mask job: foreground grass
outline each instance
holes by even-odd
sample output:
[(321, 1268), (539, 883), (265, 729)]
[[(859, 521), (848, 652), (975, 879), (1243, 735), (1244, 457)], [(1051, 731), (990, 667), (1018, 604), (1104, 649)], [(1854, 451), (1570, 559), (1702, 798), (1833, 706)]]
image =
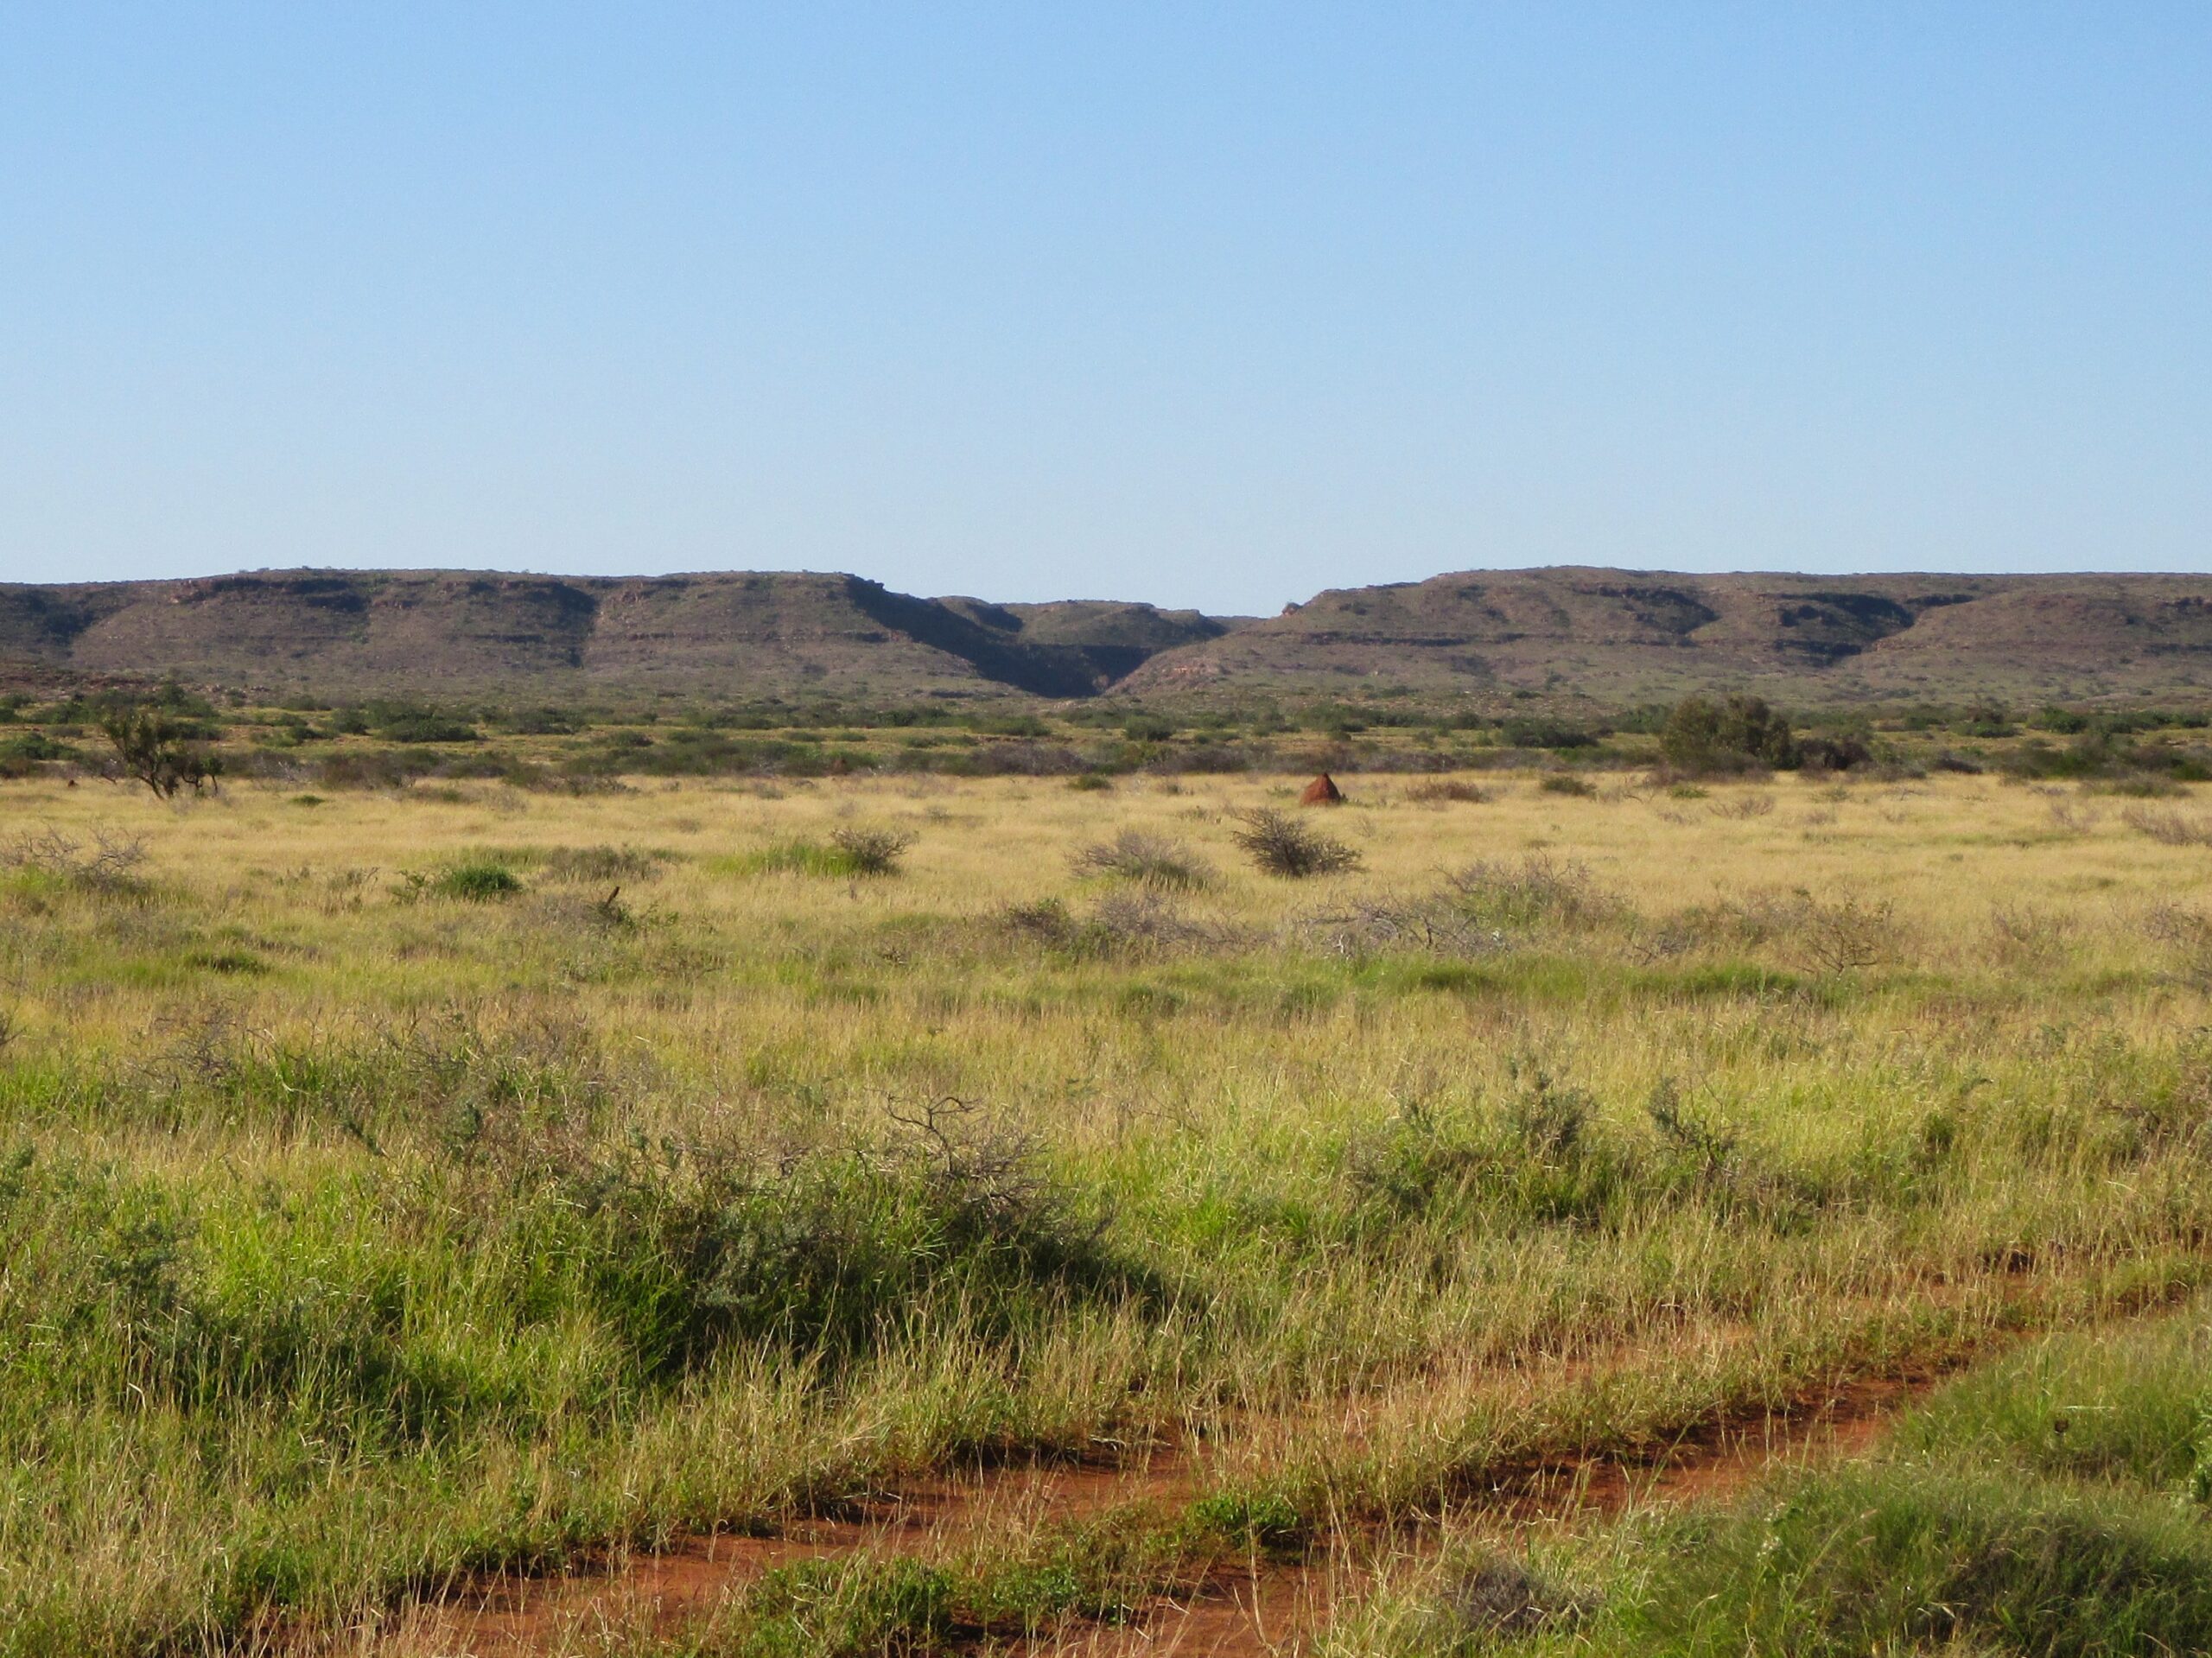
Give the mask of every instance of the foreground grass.
[[(2212, 1223), (2202, 854), (1987, 783), (1905, 792), (1777, 789), (1774, 806), (1520, 793), (1484, 804), (1377, 800), (1332, 816), (1364, 871), (1327, 883), (1266, 880), (1238, 862), (1232, 813), (1269, 800), (1259, 785), (1110, 798), (1027, 785), (669, 792), (582, 800), (227, 797), (181, 812), (54, 789), (7, 797), (25, 829), (0, 878), (0, 1652), (135, 1652), (219, 1642), (262, 1626), (337, 1629), (484, 1568), (527, 1569), (697, 1527), (764, 1526), (950, 1462), (1173, 1439), (1195, 1446), (1221, 1499), (1301, 1526), (1429, 1509), (1541, 1457), (1653, 1445), (1876, 1375), (1982, 1351), (1993, 1334), (2157, 1304), (2203, 1281)], [(991, 1627), (1075, 1606), (992, 1588), (991, 1562), (884, 1591)], [(855, 826), (914, 842), (895, 869), (864, 881), (808, 854)], [(1171, 889), (1081, 853), (1127, 829), (1206, 877)], [(791, 1591), (873, 1605), (870, 1566)], [(1127, 1581), (1199, 1557), (1186, 1537)]]
[(1340, 1651), (1440, 1652), (1471, 1648), (1605, 1654), (1957, 1652), (2106, 1655), (2212, 1650), (2212, 1333), (2201, 1307), (2144, 1331), (2043, 1341), (1950, 1387), (1907, 1420), (1880, 1457), (1782, 1476), (1730, 1509), (1660, 1515), (1528, 1564), (1474, 1547), (1446, 1560), (1421, 1588), (1384, 1597), (1334, 1637)]

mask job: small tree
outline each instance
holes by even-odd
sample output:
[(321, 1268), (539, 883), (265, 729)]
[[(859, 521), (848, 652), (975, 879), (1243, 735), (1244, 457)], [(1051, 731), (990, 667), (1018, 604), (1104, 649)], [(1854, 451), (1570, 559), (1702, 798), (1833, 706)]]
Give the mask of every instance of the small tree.
[(221, 762), (198, 740), (198, 728), (156, 704), (133, 702), (118, 705), (101, 716), (100, 727), (114, 748), (124, 774), (143, 783), (160, 798), (169, 800), (188, 786), (197, 795), (214, 788)]
[(1666, 760), (1681, 770), (1694, 772), (1740, 772), (1760, 767), (1787, 767), (1794, 763), (1796, 753), (1788, 720), (1758, 697), (1738, 695), (1719, 702), (1700, 696), (1688, 696), (1674, 708), (1660, 736)]

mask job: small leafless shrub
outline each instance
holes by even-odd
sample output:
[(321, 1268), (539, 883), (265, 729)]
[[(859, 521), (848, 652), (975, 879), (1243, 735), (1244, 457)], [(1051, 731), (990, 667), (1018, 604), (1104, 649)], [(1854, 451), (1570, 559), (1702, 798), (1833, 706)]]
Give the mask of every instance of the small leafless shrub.
[(1406, 797), (1408, 801), (1422, 804), (1484, 804), (1491, 798), (1490, 792), (1478, 785), (1463, 779), (1448, 778), (1426, 781), (1408, 788)]
[(1262, 872), (1292, 880), (1347, 873), (1357, 868), (1362, 860), (1357, 849), (1281, 811), (1262, 808), (1236, 814), (1241, 828), (1232, 831), (1232, 838)]
[(1084, 926), (1098, 947), (1118, 953), (1158, 954), (1205, 946), (1215, 940), (1214, 931), (1156, 892), (1125, 892), (1109, 894), (1097, 901)]
[(148, 855), (143, 836), (98, 827), (92, 829), (91, 845), (55, 829), (25, 831), (0, 846), (0, 866), (40, 873), (81, 891), (105, 895), (137, 895), (143, 893), (146, 885), (137, 872)]
[(2121, 811), (2121, 821), (2133, 829), (2161, 844), (2177, 847), (2212, 847), (2212, 819), (2171, 810), (2160, 810), (2145, 807), (2130, 807)]
[(2055, 957), (2064, 946), (2071, 929), (2070, 918), (2024, 906), (1993, 908), (1991, 921), (1993, 940), (1999, 954), (2034, 961), (2044, 961)]
[(2166, 947), (2176, 954), (2177, 975), (2184, 981), (2198, 987), (2212, 985), (2212, 917), (2200, 911), (2172, 904), (2154, 905), (2143, 918), (2144, 933), (2153, 942)]
[(1776, 802), (1770, 794), (1755, 793), (1743, 795), (1732, 799), (1713, 800), (1707, 805), (1707, 811), (1716, 817), (1741, 821), (1766, 816), (1774, 811)]
[(1692, 915), (1667, 918), (1653, 922), (1638, 921), (1631, 927), (1624, 945), (1625, 954), (1638, 965), (1651, 966), (1681, 956), (1695, 949), (1705, 941), (1706, 931), (1698, 917)]
[(670, 854), (627, 847), (603, 846), (556, 848), (546, 855), (540, 868), (547, 880), (586, 885), (643, 880), (656, 876)]
[(994, 1118), (976, 1102), (950, 1096), (907, 1104), (894, 1101), (886, 1107), (887, 1116), (906, 1134), (908, 1146), (943, 1185), (980, 1210), (998, 1215), (1033, 1211), (1048, 1188), (1039, 1171), (1040, 1152), (1034, 1137)]
[(1354, 900), (1346, 905), (1300, 918), (1294, 927), (1313, 947), (1331, 955), (1356, 956), (1386, 951), (1404, 951), (1459, 956), (1480, 955), (1506, 949), (1510, 941), (1503, 930), (1481, 924), (1459, 909), (1446, 895), (1431, 895)]
[(2053, 828), (2063, 834), (2082, 835), (2093, 832), (2101, 823), (2101, 814), (2082, 804), (2079, 799), (2056, 788), (2044, 790), (2049, 814)]
[(1078, 914), (1056, 897), (1009, 906), (1000, 913), (1001, 924), (1015, 935), (1050, 948), (1091, 956), (1154, 956), (1233, 947), (1243, 940), (1236, 929), (1190, 913), (1156, 889), (1109, 893), (1085, 912)]
[(1573, 929), (1595, 924), (1621, 908), (1618, 899), (1599, 889), (1586, 865), (1578, 861), (1560, 862), (1538, 853), (1515, 865), (1488, 861), (1472, 864), (1446, 878), (1446, 890), (1460, 913), (1484, 926), (1513, 928), (1547, 924)]
[(346, 867), (329, 871), (322, 877), (320, 892), (316, 896), (317, 907), (327, 916), (359, 909), (363, 906), (370, 884), (377, 873), (374, 869), (357, 867)]
[(2212, 944), (2212, 918), (2198, 911), (2171, 904), (2160, 904), (2152, 908), (2144, 917), (2144, 932), (2152, 942), (2176, 946), (2193, 946)]
[(1111, 841), (1095, 843), (1080, 849), (1070, 861), (1077, 876), (1113, 878), (1160, 890), (1193, 890), (1211, 884), (1214, 871), (1179, 841), (1126, 829)]
[(1836, 974), (1867, 969), (1890, 959), (1895, 953), (1897, 931), (1893, 905), (1889, 900), (1868, 901), (1854, 894), (1834, 900), (1822, 900), (1804, 894), (1794, 918), (1792, 943), (1799, 954), (1821, 972)]

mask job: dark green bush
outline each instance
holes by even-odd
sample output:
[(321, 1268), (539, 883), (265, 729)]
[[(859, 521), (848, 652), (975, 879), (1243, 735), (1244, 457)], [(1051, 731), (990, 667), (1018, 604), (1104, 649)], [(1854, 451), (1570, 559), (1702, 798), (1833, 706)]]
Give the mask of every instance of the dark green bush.
[(437, 896), (469, 902), (489, 902), (512, 897), (524, 891), (522, 882), (505, 864), (490, 859), (474, 859), (449, 866), (437, 873), (429, 882), (429, 890)]
[(1700, 696), (1688, 696), (1675, 706), (1661, 734), (1662, 749), (1669, 765), (1692, 774), (1723, 773), (1790, 765), (1796, 762), (1796, 753), (1787, 719), (1758, 697), (1732, 695), (1719, 702)]

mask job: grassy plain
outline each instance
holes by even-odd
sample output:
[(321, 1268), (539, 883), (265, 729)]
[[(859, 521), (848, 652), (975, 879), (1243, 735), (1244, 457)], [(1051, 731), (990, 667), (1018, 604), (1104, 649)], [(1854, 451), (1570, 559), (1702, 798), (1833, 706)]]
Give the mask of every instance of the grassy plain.
[[(1066, 1566), (914, 1582), (849, 1575), (822, 1592), (851, 1617), (796, 1618), (780, 1578), (683, 1649), (856, 1650), (945, 1641), (947, 1598), (991, 1603), (959, 1626), (1036, 1630), (1126, 1602), (1211, 1547), (1300, 1547), (1349, 1529), (1451, 1514), (1546, 1458), (1628, 1453), (1820, 1402), (1855, 1382), (1946, 1369), (2019, 1332), (2074, 1327), (2185, 1299), (2212, 1272), (2212, 916), (2196, 801), (2141, 807), (1981, 778), (1560, 793), (1493, 772), (1449, 796), (1433, 779), (1357, 778), (1351, 805), (1308, 816), (1362, 854), (1357, 872), (1294, 882), (1254, 871), (1233, 843), (1240, 810), (1287, 804), (1281, 780), (827, 779), (778, 785), (658, 783), (578, 798), (474, 785), (308, 798), (247, 785), (176, 808), (105, 786), (10, 785), (0, 814), (0, 1653), (149, 1653), (356, 1642), (456, 1582), (719, 1528), (763, 1531), (948, 1466), (1182, 1446), (1205, 1496), (1116, 1547), (1110, 1584)], [(1622, 1589), (1603, 1613), (1529, 1638), (1650, 1650), (1743, 1650), (1753, 1623), (1662, 1629)], [(1738, 1555), (1637, 1536), (1569, 1571), (1723, 1578)], [(1395, 1649), (1445, 1643), (1414, 1588), (1334, 1639)], [(1972, 1620), (1897, 1638), (2089, 1651)], [(893, 873), (857, 873), (852, 830), (911, 836)], [(1133, 880), (1073, 860), (1127, 831), (1143, 836)], [(2010, 1453), (1991, 1445), (1943, 1464), (1983, 1478)], [(2194, 1573), (2202, 1541), (2141, 1558)]]

